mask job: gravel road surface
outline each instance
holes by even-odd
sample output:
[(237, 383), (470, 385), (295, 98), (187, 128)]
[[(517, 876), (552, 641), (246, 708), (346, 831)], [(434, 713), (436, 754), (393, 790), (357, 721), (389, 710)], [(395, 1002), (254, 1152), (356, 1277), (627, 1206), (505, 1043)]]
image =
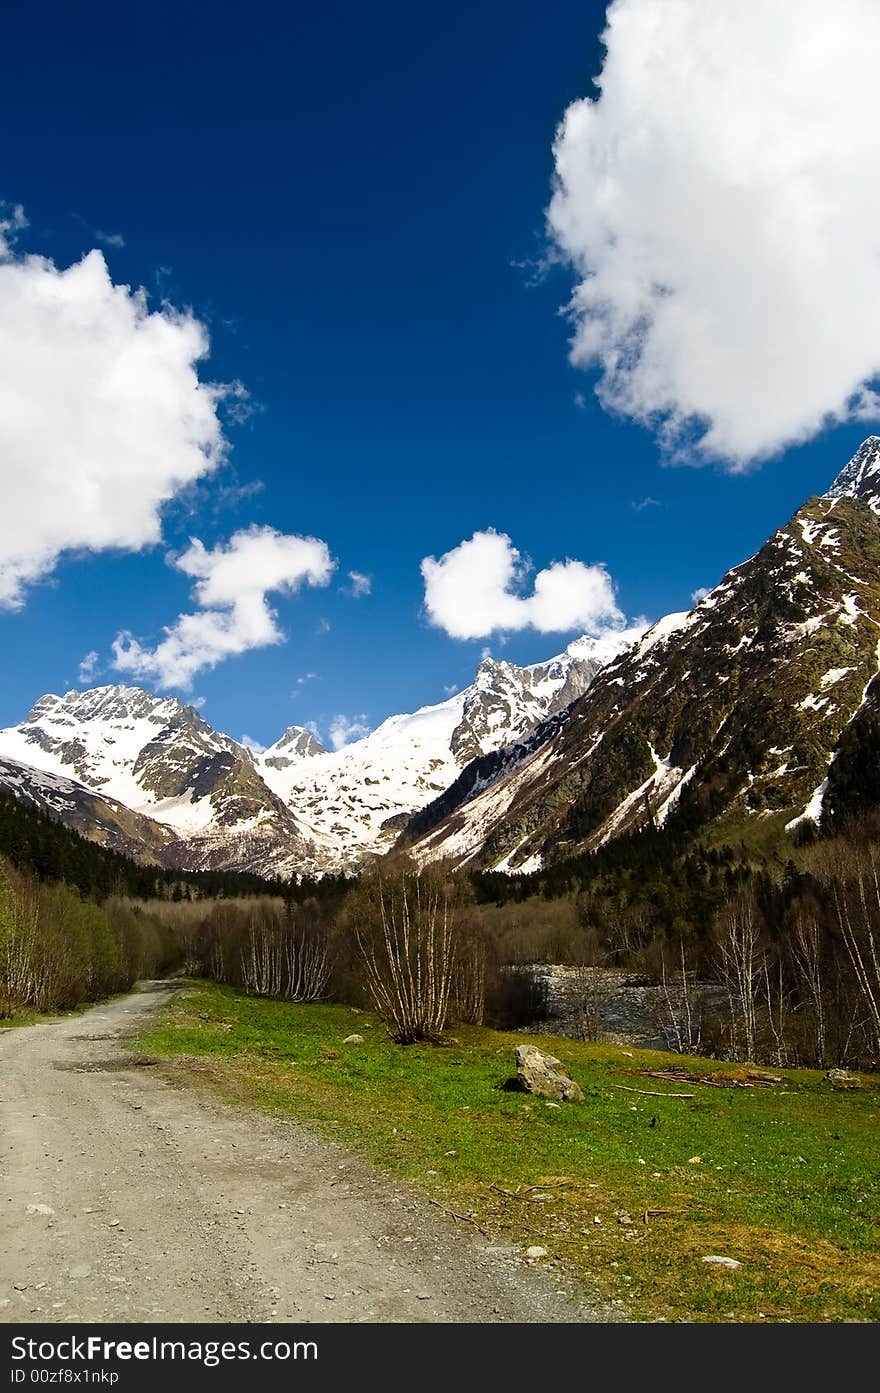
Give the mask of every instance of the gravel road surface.
[(74, 1017), (0, 1032), (0, 1321), (190, 1321), (243, 1322), (586, 1321), (607, 1318), (557, 1269), (525, 1264), (520, 1251), (491, 1244), (408, 1189), (298, 1125), (219, 1103), (164, 1076), (161, 1065), (147, 1068), (121, 1046), (175, 990), (169, 983), (145, 983), (140, 990)]

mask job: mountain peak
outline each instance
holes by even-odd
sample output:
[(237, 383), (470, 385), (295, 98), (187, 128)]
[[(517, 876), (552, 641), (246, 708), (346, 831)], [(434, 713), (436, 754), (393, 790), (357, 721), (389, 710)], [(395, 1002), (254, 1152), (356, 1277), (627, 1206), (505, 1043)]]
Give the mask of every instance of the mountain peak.
[(872, 435), (865, 440), (852, 458), (835, 479), (825, 496), (832, 499), (847, 497), (855, 498), (871, 507), (873, 511), (880, 513), (880, 436)]
[(300, 760), (327, 753), (326, 747), (318, 740), (312, 732), (301, 726), (293, 725), (288, 727), (280, 738), (261, 755), (260, 762), (276, 769), (283, 769)]
[(70, 689), (61, 696), (51, 693), (43, 695), (35, 704), (25, 719), (25, 723), (34, 723), (50, 714), (56, 719), (86, 721), (156, 716), (163, 721), (186, 711), (196, 716), (193, 708), (184, 706), (175, 697), (161, 697), (140, 688), (118, 684), (111, 684), (88, 689)]

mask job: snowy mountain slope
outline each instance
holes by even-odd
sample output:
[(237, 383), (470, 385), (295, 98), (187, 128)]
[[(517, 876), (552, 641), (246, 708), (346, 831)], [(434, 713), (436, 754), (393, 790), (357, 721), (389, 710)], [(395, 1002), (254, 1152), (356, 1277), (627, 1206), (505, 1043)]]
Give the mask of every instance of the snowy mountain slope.
[(72, 779), (0, 758), (0, 788), (22, 802), (50, 814), (82, 834), (109, 848), (140, 860), (169, 865), (179, 864), (178, 857), (183, 853), (178, 839), (171, 829), (135, 812), (116, 800), (94, 792)]
[(412, 814), (445, 789), (472, 757), (522, 737), (549, 713), (583, 693), (603, 662), (632, 640), (631, 632), (597, 640), (582, 637), (551, 661), (523, 668), (489, 659), (481, 665), (472, 686), (443, 704), (389, 719), (367, 737), (336, 752), (327, 752), (308, 730), (294, 726), (260, 755), (211, 727), (193, 707), (128, 686), (110, 686), (41, 697), (20, 725), (0, 731), (0, 756), (8, 773), (5, 787), (54, 811), (59, 817), (98, 839), (128, 838), (127, 849), (136, 851), (140, 841), (144, 857), (188, 868), (238, 868), (279, 876), (352, 868), (389, 847)]
[(810, 499), (750, 560), (735, 568), (690, 613), (661, 620), (630, 650), (603, 668), (587, 692), (560, 719), (539, 725), (519, 749), (477, 759), (442, 798), (414, 818), (402, 840), (423, 861), (443, 854), (502, 870), (527, 869), (589, 849), (647, 821), (662, 824), (676, 812), (697, 821), (732, 814), (782, 815), (790, 825), (820, 816), (828, 779), (834, 787), (834, 755), (853, 722), (867, 729), (879, 698), (871, 684), (877, 672), (880, 626), (880, 438), (865, 443), (823, 498)]
[(488, 658), (481, 663), (472, 685), (443, 703), (390, 718), (367, 736), (335, 752), (311, 755), (280, 768), (271, 750), (257, 760), (257, 767), (268, 785), (294, 812), (315, 844), (315, 865), (324, 870), (356, 865), (365, 855), (387, 851), (413, 814), (447, 788), (473, 757), (522, 738), (544, 717), (583, 694), (603, 663), (630, 644), (639, 629), (595, 639), (584, 637), (573, 642), (564, 653), (546, 663), (524, 667)]
[[(243, 866), (269, 875), (292, 857), (308, 857), (310, 842), (288, 809), (268, 788), (256, 770), (251, 753), (229, 737), (216, 733), (193, 708), (131, 687), (111, 686), (39, 699), (21, 725), (0, 731), (0, 757), (37, 772), (71, 780), (160, 827), (146, 839), (152, 847), (164, 840), (170, 857), (190, 868)], [(36, 786), (33, 772), (29, 777), (32, 793)]]
[(274, 744), (263, 751), (259, 758), (261, 765), (274, 769), (283, 769), (306, 758), (327, 753), (326, 749), (309, 730), (298, 726), (290, 726)]
[(876, 513), (880, 514), (880, 437), (874, 435), (867, 438), (853, 457), (839, 474), (825, 496), (831, 499), (847, 497), (856, 499), (869, 507)]

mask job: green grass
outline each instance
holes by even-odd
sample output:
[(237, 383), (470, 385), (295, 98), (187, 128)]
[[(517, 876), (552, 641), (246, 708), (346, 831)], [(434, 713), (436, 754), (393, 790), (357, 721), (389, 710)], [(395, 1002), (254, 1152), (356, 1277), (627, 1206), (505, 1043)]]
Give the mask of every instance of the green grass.
[[(667, 1084), (638, 1074), (682, 1059), (651, 1052), (461, 1027), (447, 1046), (395, 1046), (375, 1018), (334, 1004), (303, 1006), (251, 998), (226, 988), (196, 983), (177, 997), (162, 1018), (138, 1038), (137, 1049), (175, 1058), (174, 1073), (188, 1081), (199, 1080), (226, 1098), (300, 1120), (343, 1143), (386, 1171), (412, 1182), (458, 1214), (471, 1214), (491, 1235), (523, 1244), (540, 1244), (604, 1298), (620, 1300), (633, 1318), (732, 1321), (873, 1320), (878, 1312), (878, 1133), (880, 1090), (870, 1078), (859, 1091), (835, 1092), (817, 1073), (789, 1070), (773, 1089)], [(561, 1057), (585, 1090), (586, 1102), (553, 1109), (538, 1099), (500, 1087), (513, 1071), (513, 1048), (528, 1038)], [(702, 1263), (703, 1254), (732, 1255), (744, 1264), (733, 1273)], [(693, 1092), (694, 1099), (641, 1096), (618, 1087)], [(688, 1066), (707, 1075), (730, 1066), (695, 1058)], [(341, 1041), (351, 1032), (364, 1034), (365, 1044), (345, 1047)]]
[(80, 1015), (98, 1005), (115, 1000), (128, 994), (125, 990), (96, 1000), (83, 1001), (70, 1008), (59, 1009), (49, 1012), (41, 1012), (30, 1006), (15, 1006), (13, 1015), (0, 1017), (0, 1030), (42, 1024)]
[(85, 1003), (81, 1006), (71, 1010), (42, 1013), (30, 1007), (16, 1007), (14, 1016), (0, 1017), (0, 1030), (51, 1022), (65, 1016), (77, 1015), (96, 1003)]

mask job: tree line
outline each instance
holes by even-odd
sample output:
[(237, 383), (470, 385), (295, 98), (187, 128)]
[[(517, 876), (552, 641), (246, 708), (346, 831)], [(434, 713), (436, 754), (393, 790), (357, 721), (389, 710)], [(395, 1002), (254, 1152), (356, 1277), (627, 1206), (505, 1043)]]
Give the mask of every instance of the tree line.
[[(538, 1021), (544, 1009), (535, 964), (625, 968), (662, 987), (671, 1035), (679, 1048), (775, 1065), (880, 1067), (880, 817), (874, 812), (820, 838), (782, 838), (759, 855), (743, 841), (713, 846), (692, 837), (648, 827), (590, 855), (531, 877), (462, 873), (441, 862), (420, 871), (403, 856), (385, 858), (358, 876), (283, 884), (206, 872), (188, 877), (135, 863), (95, 845), (28, 808), (10, 814), (0, 799), (0, 829), (17, 852), (0, 873), (0, 1010), (18, 1003), (49, 1010), (122, 989), (138, 977), (179, 967), (257, 994), (305, 1002), (327, 997), (374, 1007), (399, 1042), (439, 1038), (451, 1020), (513, 1027)], [(728, 1005), (718, 1013), (719, 991)]]

